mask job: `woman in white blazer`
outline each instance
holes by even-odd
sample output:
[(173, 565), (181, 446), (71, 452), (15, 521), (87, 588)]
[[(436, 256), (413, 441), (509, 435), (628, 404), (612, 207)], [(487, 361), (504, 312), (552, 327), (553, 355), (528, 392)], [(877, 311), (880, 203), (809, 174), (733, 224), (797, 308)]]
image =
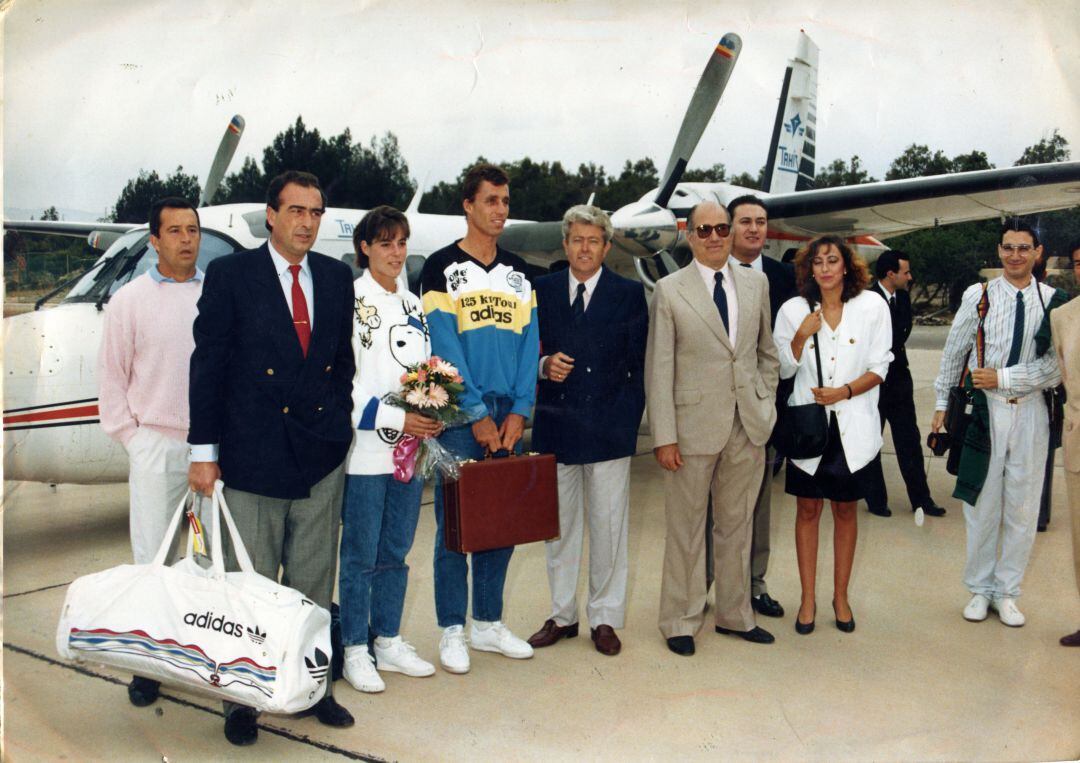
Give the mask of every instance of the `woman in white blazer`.
[[(780, 358), (780, 376), (784, 379), (794, 377), (794, 387), (788, 405), (816, 403), (826, 407), (829, 423), (829, 442), (822, 457), (789, 460), (785, 490), (797, 498), (796, 546), (802, 591), (801, 607), (794, 626), (799, 634), (812, 633), (816, 611), (815, 592), (819, 523), (825, 498), (830, 501), (834, 520), (834, 583), (833, 606), (838, 630), (851, 633), (856, 625), (847, 598), (857, 536), (856, 505), (864, 495), (864, 470), (877, 455), (882, 445), (877, 386), (884, 380), (891, 359), (891, 320), (886, 301), (864, 290), (869, 281), (868, 267), (841, 238), (826, 235), (812, 241), (796, 256), (795, 269), (800, 295), (785, 302), (778, 313), (774, 335)], [(823, 386), (819, 386), (815, 345), (820, 353)]]

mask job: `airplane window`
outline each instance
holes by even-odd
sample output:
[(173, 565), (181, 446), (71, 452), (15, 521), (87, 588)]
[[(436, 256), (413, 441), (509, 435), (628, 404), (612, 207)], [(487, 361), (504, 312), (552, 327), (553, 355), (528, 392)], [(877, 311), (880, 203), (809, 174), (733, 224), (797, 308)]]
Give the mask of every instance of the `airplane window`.
[[(156, 266), (158, 259), (157, 253), (150, 244), (148, 231), (144, 228), (126, 234), (117, 240), (102, 257), (109, 261), (89, 273), (76, 285), (63, 301), (68, 302), (91, 302), (104, 301), (122, 286)], [(242, 248), (232, 240), (216, 232), (203, 229), (199, 255), (197, 262), (200, 269), (205, 270), (210, 261), (219, 256), (236, 251)]]

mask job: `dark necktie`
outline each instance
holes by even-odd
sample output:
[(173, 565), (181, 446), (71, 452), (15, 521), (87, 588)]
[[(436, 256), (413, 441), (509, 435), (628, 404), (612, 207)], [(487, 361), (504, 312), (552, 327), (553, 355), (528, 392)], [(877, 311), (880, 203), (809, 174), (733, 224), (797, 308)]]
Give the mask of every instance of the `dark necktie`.
[(713, 291), (713, 299), (717, 306), (725, 331), (729, 333), (729, 319), (727, 297), (726, 293), (723, 287), (723, 274), (720, 272), (716, 272), (714, 278), (715, 283)]
[(746, 268), (750, 268), (753, 266), (749, 263), (740, 263), (740, 266)]
[(891, 311), (895, 309), (895, 295), (891, 295), (893, 296), (890, 296), (888, 301), (889, 303), (889, 307)]
[(304, 357), (306, 357), (310, 343), (311, 331), (308, 308), (305, 296), (298, 279), (301, 265), (290, 265), (289, 270), (293, 275), (292, 290), (292, 302), (293, 322), (301, 347)]
[(1022, 291), (1017, 291), (1016, 311), (1013, 332), (1012, 343), (1006, 367), (1010, 367), (1016, 365), (1019, 361), (1023, 340), (1025, 317), (1024, 301)]
[(583, 318), (585, 310), (584, 298), (585, 292), (585, 286), (582, 282), (577, 285), (576, 296), (571, 306), (573, 318), (575, 321), (579, 321)]

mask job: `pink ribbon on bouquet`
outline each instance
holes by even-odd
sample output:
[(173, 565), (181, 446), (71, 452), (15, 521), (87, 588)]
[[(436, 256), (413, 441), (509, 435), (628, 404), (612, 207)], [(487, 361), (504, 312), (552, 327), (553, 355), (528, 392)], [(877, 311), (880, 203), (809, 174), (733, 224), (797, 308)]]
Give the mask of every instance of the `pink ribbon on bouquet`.
[(396, 445), (393, 451), (394, 475), (395, 479), (401, 482), (408, 482), (413, 478), (419, 454), (419, 450), (422, 443), (420, 439), (410, 435), (403, 435)]

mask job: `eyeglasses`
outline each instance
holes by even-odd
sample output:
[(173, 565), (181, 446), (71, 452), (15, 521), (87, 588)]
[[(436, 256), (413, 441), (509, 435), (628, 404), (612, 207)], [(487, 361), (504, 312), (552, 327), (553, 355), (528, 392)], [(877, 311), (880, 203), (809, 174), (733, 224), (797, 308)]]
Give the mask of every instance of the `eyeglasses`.
[(724, 238), (728, 236), (730, 232), (730, 224), (726, 223), (713, 225), (705, 224), (697, 225), (694, 230), (697, 236), (701, 239), (708, 239), (714, 231), (715, 231), (720, 238)]
[(1025, 254), (1034, 249), (1034, 246), (1030, 244), (1000, 244), (1001, 251), (1012, 254), (1014, 251), (1023, 254)]

